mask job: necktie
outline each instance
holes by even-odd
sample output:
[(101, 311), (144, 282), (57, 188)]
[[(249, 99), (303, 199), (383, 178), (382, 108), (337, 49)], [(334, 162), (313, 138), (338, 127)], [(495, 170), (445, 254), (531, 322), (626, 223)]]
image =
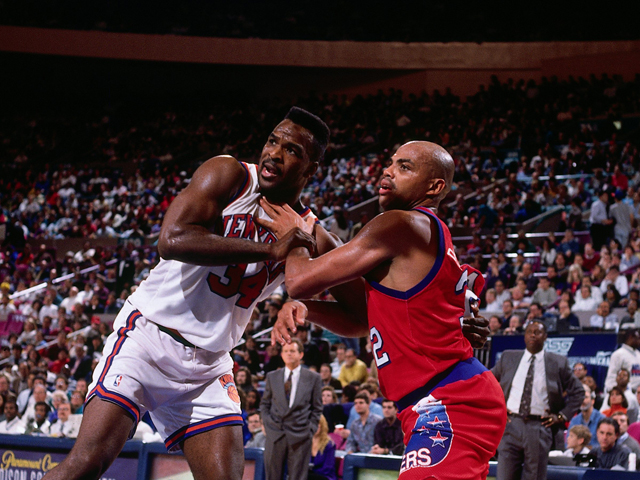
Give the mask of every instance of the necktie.
[(289, 372), (288, 376), (284, 384), (286, 399), (288, 403), (290, 401), (290, 397), (292, 386), (292, 382), (291, 378), (292, 376), (292, 372)]
[(524, 387), (521, 399), (520, 409), (519, 414), (527, 417), (530, 413), (532, 394), (533, 385), (533, 381), (535, 366), (535, 355), (532, 355), (530, 362), (531, 362), (526, 376), (525, 381)]

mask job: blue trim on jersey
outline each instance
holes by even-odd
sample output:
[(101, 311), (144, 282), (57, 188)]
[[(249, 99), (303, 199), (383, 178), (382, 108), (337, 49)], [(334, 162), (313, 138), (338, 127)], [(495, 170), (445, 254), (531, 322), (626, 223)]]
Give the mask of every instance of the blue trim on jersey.
[(433, 218), (438, 226), (439, 236), (439, 240), (438, 253), (434, 264), (429, 273), (417, 285), (406, 291), (402, 291), (389, 288), (373, 281), (369, 281), (371, 287), (389, 296), (404, 300), (406, 300), (410, 298), (426, 288), (438, 273), (443, 262), (445, 253), (445, 242), (444, 231), (439, 220), (432, 212), (427, 209), (422, 209), (425, 207), (417, 207), (415, 210), (425, 214)]
[(486, 367), (478, 360), (474, 357), (459, 362), (450, 367), (446, 370), (435, 376), (425, 385), (408, 394), (396, 402), (399, 412), (408, 407), (415, 404), (423, 398), (426, 397), (436, 389), (455, 382), (463, 380), (467, 380), (477, 375), (488, 371)]
[(231, 198), (230, 199), (227, 206), (229, 205), (237, 199), (245, 192), (249, 179), (249, 175), (250, 175), (247, 167), (244, 162), (239, 162), (242, 167), (244, 168), (245, 172), (245, 178), (241, 188), (237, 191), (239, 192)]

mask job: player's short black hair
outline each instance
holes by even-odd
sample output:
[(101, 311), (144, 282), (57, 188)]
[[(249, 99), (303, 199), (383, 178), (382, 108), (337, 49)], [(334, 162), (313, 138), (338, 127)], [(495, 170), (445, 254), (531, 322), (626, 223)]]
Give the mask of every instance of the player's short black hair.
[(301, 108), (295, 106), (290, 109), (285, 118), (290, 120), (294, 123), (303, 127), (311, 132), (318, 148), (314, 160), (320, 160), (323, 156), (330, 138), (330, 132), (329, 128), (325, 122), (317, 116)]

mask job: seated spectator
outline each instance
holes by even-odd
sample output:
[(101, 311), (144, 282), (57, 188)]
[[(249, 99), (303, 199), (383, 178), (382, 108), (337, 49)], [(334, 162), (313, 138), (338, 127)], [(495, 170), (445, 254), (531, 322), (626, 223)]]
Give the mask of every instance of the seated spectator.
[(332, 373), (332, 369), (330, 364), (325, 363), (320, 366), (320, 374), (322, 381), (322, 387), (328, 386), (332, 386), (335, 390), (341, 390), (342, 386), (341, 382), (336, 378), (333, 377)]
[(619, 293), (621, 297), (626, 297), (629, 291), (629, 287), (627, 279), (625, 275), (621, 275), (619, 267), (616, 265), (611, 265), (605, 277), (602, 281), (600, 285), (600, 289), (604, 295), (606, 291), (608, 285), (614, 285)]
[(492, 315), (489, 319), (489, 327), (490, 331), (489, 335), (492, 336), (497, 335), (501, 335), (502, 333), (502, 323), (500, 319), (501, 318), (496, 315)]
[(367, 367), (365, 363), (358, 359), (354, 349), (347, 349), (345, 352), (345, 363), (341, 368), (340, 373), (338, 378), (343, 387), (355, 380), (361, 383), (366, 381), (368, 374)]
[(235, 374), (235, 383), (238, 389), (242, 389), (245, 394), (250, 391), (254, 389), (252, 382), (252, 375), (247, 367), (239, 367)]
[(597, 439), (596, 432), (598, 423), (601, 419), (606, 418), (601, 412), (594, 408), (594, 406), (596, 395), (589, 386), (583, 383), (583, 385), (585, 392), (585, 397), (578, 413), (570, 420), (569, 429), (577, 425), (582, 425), (586, 427), (590, 430), (592, 436), (590, 445), (594, 448), (597, 444)]
[(583, 271), (579, 265), (574, 264), (569, 267), (569, 269), (567, 278), (567, 282), (571, 292), (574, 296), (576, 293), (581, 287), (582, 285), (582, 280), (584, 277)]
[(360, 391), (355, 395), (354, 405), (359, 418), (353, 422), (352, 427), (349, 432), (345, 449), (348, 453), (357, 453), (355, 452), (369, 453), (375, 442), (374, 437), (375, 426), (383, 417), (370, 413), (370, 399), (368, 391)]
[(55, 423), (52, 424), (49, 429), (51, 437), (56, 437), (77, 438), (80, 423), (75, 419), (75, 415), (72, 418), (70, 405), (68, 401), (61, 403), (58, 407), (58, 418)]
[(17, 310), (14, 304), (10, 300), (10, 296), (4, 293), (0, 293), (0, 322), (5, 322), (8, 320), (9, 316), (15, 314)]
[(328, 426), (327, 421), (322, 414), (319, 420), (317, 432), (313, 435), (310, 464), (309, 480), (337, 480), (335, 464), (335, 459), (336, 445), (331, 439), (328, 434)]
[(50, 424), (48, 418), (50, 411), (49, 405), (45, 402), (37, 402), (35, 405), (35, 413), (34, 418), (27, 422), (25, 433), (29, 435), (48, 436)]
[(607, 401), (609, 408), (602, 410), (603, 415), (607, 417), (611, 417), (615, 412), (622, 412), (627, 414), (628, 402), (625, 396), (623, 391), (618, 386), (614, 386), (610, 391), (608, 396)]
[(573, 256), (580, 251), (580, 245), (579, 241), (575, 238), (571, 229), (567, 229), (564, 234), (563, 238), (560, 243), (558, 247), (558, 251), (561, 252), (571, 263), (573, 260)]
[(521, 318), (517, 315), (512, 315), (509, 320), (509, 324), (507, 328), (505, 328), (503, 333), (506, 335), (518, 335), (523, 333), (523, 323)]
[[(613, 419), (619, 424), (620, 430), (620, 436), (618, 439), (618, 443), (627, 447), (631, 452), (636, 454), (636, 463), (640, 462), (640, 443), (635, 439), (629, 435), (628, 431), (629, 425), (629, 421), (628, 416), (621, 412), (616, 412), (610, 417)], [(636, 471), (638, 466), (636, 465)]]
[(258, 411), (250, 411), (247, 418), (248, 428), (251, 434), (251, 438), (245, 443), (245, 448), (264, 448), (266, 439), (264, 428), (260, 412)]
[(386, 455), (390, 454), (397, 455), (402, 455), (404, 449), (402, 425), (400, 421), (397, 417), (398, 410), (394, 401), (385, 399), (382, 401), (383, 415), (383, 419), (375, 426), (374, 433), (374, 437), (375, 443), (370, 452), (371, 454)]
[(589, 286), (583, 284), (574, 299), (575, 300), (574, 304), (571, 309), (573, 311), (593, 311), (597, 309), (598, 303), (593, 297)]
[(538, 287), (533, 294), (532, 299), (532, 304), (538, 303), (542, 307), (544, 308), (554, 303), (557, 299), (557, 293), (555, 289), (551, 285), (548, 277), (544, 276), (545, 277), (540, 277)]
[(562, 334), (567, 333), (570, 331), (580, 330), (580, 326), (579, 319), (571, 310), (569, 306), (569, 302), (565, 300), (561, 300), (558, 304), (558, 318), (556, 324), (557, 332)]
[(49, 414), (48, 419), (50, 423), (54, 423), (57, 419), (58, 409), (59, 405), (63, 403), (68, 402), (68, 397), (66, 392), (59, 390), (55, 390), (51, 395), (51, 402), (52, 408)]
[(6, 398), (4, 405), (4, 411), (5, 419), (0, 422), (0, 434), (24, 434), (26, 430), (26, 425), (20, 418), (18, 415), (18, 408), (16, 402), (16, 398), (11, 395)]
[(528, 308), (531, 303), (531, 297), (526, 297), (523, 289), (516, 286), (510, 290), (512, 296), (511, 300), (514, 308), (517, 309), (523, 309)]
[(338, 400), (335, 390), (330, 386), (326, 386), (322, 388), (323, 414), (328, 422), (330, 433), (334, 431), (336, 425), (346, 425), (348, 417), (345, 413), (343, 406)]
[(633, 299), (629, 299), (626, 306), (627, 311), (620, 321), (620, 329), (624, 328), (623, 325), (628, 324), (632, 324), (637, 327), (640, 327), (640, 313), (638, 310), (638, 302)]
[(278, 369), (284, 367), (284, 362), (280, 354), (280, 345), (278, 344), (273, 345), (269, 344), (266, 348), (266, 352), (264, 365), (263, 370), (265, 375), (270, 372)]
[(592, 328), (617, 331), (619, 326), (619, 320), (616, 314), (610, 312), (611, 308), (607, 301), (602, 301), (598, 306), (595, 314), (590, 317), (590, 324)]
[(35, 417), (35, 404), (39, 402), (47, 402), (48, 393), (46, 387), (42, 384), (39, 383), (34, 385), (32, 395), (24, 412), (22, 416), (23, 421), (27, 424), (32, 421)]
[(87, 348), (82, 345), (76, 345), (74, 349), (76, 354), (75, 361), (69, 364), (69, 373), (73, 379), (77, 380), (90, 378), (93, 364), (93, 358), (86, 354)]
[(485, 297), (486, 305), (484, 310), (489, 313), (493, 313), (502, 312), (502, 305), (497, 301), (496, 292), (495, 288), (489, 288), (485, 293)]
[(542, 249), (540, 253), (540, 265), (545, 268), (549, 266), (553, 266), (557, 255), (556, 249), (549, 238), (544, 238), (542, 241)]
[(511, 295), (510, 291), (505, 288), (505, 282), (501, 280), (497, 280), (494, 286), (496, 294), (496, 300), (502, 307), (504, 300), (511, 300)]
[(563, 454), (572, 458), (579, 454), (586, 454), (590, 452), (590, 447), (589, 447), (592, 437), (590, 430), (585, 425), (574, 425), (569, 431), (567, 438), (567, 444), (568, 448)]
[[(367, 382), (366, 382), (358, 387), (358, 392), (367, 391), (369, 394), (370, 401), (369, 408), (370, 413), (383, 417), (383, 412), (382, 405), (376, 401), (379, 397), (379, 391), (377, 385)], [(351, 407), (347, 421), (346, 426), (347, 429), (350, 429), (354, 421), (355, 421), (359, 418), (359, 414), (356, 409), (355, 405)]]
[(502, 313), (501, 320), (503, 329), (504, 328), (508, 327), (510, 318), (514, 314), (514, 310), (513, 303), (511, 299), (504, 301), (502, 305)]
[(610, 469), (615, 467), (623, 470), (627, 470), (630, 451), (626, 446), (618, 444), (618, 439), (620, 436), (620, 429), (617, 421), (609, 417), (599, 420), (597, 427), (597, 438), (598, 444), (591, 452), (597, 457), (595, 468)]
[(625, 246), (623, 255), (620, 262), (620, 271), (625, 273), (629, 270), (640, 265), (640, 259), (635, 254), (631, 245)]
[(246, 409), (249, 413), (254, 410), (259, 410), (261, 397), (259, 392), (255, 388), (246, 393), (246, 397), (245, 401), (246, 405)]
[(608, 302), (610, 306), (610, 309), (614, 309), (620, 306), (621, 297), (615, 286), (613, 284), (609, 284), (606, 288), (604, 295), (604, 300)]
[(71, 409), (71, 413), (75, 415), (79, 414), (83, 414), (85, 398), (85, 395), (79, 390), (74, 390), (71, 396), (70, 403)]
[(587, 272), (591, 272), (595, 265), (599, 264), (600, 258), (600, 253), (593, 248), (593, 243), (589, 242), (584, 245), (583, 262), (583, 269)]

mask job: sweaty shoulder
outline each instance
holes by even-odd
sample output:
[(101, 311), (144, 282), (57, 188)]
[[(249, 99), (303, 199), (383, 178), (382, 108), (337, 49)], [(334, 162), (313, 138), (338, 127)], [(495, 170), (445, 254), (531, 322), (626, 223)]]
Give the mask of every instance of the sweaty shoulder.
[(405, 211), (403, 210), (390, 210), (377, 216), (372, 220), (359, 232), (357, 236), (364, 235), (379, 235), (384, 234), (390, 241), (399, 242), (406, 240), (414, 241), (418, 237), (428, 243), (430, 242), (432, 235), (432, 221), (430, 217), (414, 210)]
[(247, 172), (240, 162), (233, 157), (226, 155), (222, 155), (211, 158), (202, 164), (196, 171), (193, 176), (189, 186), (196, 190), (201, 188), (217, 197), (233, 197), (242, 186), (246, 180)]

